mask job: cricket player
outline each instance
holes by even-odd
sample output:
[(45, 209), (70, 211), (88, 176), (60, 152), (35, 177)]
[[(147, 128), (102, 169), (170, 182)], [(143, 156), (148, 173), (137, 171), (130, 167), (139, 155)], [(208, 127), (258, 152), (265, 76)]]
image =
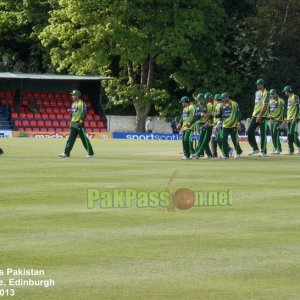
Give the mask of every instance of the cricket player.
[(211, 138), (213, 126), (213, 107), (211, 103), (208, 103), (209, 99), (213, 97), (211, 93), (206, 93), (203, 98), (203, 94), (197, 95), (198, 105), (199, 103), (197, 114), (194, 116), (196, 117), (199, 130), (199, 143), (193, 156), (193, 158), (198, 159), (204, 156), (204, 150), (207, 158), (211, 158), (212, 154), (210, 149), (209, 144)]
[(287, 114), (286, 119), (288, 131), (288, 144), (289, 150), (288, 155), (293, 155), (294, 153), (294, 144), (298, 147), (298, 151), (297, 154), (300, 154), (300, 144), (298, 136), (298, 129), (299, 107), (299, 96), (295, 95), (291, 87), (292, 86), (285, 86), (283, 90), (283, 93), (288, 97), (287, 108)]
[[(213, 116), (214, 114), (213, 122), (213, 130), (211, 138), (211, 147), (212, 157), (217, 159), (218, 155), (217, 149), (218, 145), (222, 152), (222, 127), (217, 127), (218, 120), (219, 120), (216, 116), (222, 103), (222, 101), (221, 94), (217, 94), (214, 96), (213, 111)], [(229, 151), (229, 156), (231, 157), (233, 153), (233, 150), (230, 146)]]
[(270, 102), (269, 121), (269, 125), (270, 127), (273, 146), (273, 150), (272, 154), (279, 154), (283, 151), (282, 150), (280, 139), (280, 128), (284, 118), (285, 106), (284, 100), (283, 99), (278, 97), (277, 91), (275, 89), (271, 89), (270, 92), (270, 97), (271, 95)]
[(73, 102), (72, 107), (70, 110), (72, 114), (70, 128), (70, 134), (64, 152), (58, 155), (59, 157), (63, 158), (70, 157), (70, 153), (73, 147), (77, 137), (79, 135), (84, 147), (87, 151), (87, 155), (86, 158), (91, 158), (94, 156), (94, 152), (90, 142), (85, 132), (84, 126), (84, 122), (87, 115), (87, 110), (86, 105), (82, 99), (80, 99), (82, 93), (78, 90), (75, 90), (71, 93)]
[(265, 87), (265, 81), (262, 79), (258, 79), (256, 83), (258, 89), (255, 95), (255, 104), (251, 120), (247, 131), (248, 137), (248, 141), (253, 150), (248, 155), (254, 155), (260, 152), (259, 151), (255, 136), (255, 132), (258, 125), (260, 129), (261, 141), (261, 152), (259, 156), (263, 157), (267, 157), (267, 124), (269, 112), (269, 93)]
[(185, 160), (191, 159), (192, 149), (192, 142), (193, 130), (194, 126), (193, 122), (195, 111), (195, 107), (191, 102), (189, 97), (185, 96), (183, 96), (180, 101), (179, 103), (181, 103), (183, 107), (183, 112), (181, 118), (177, 127), (178, 129), (182, 129), (182, 143), (184, 156), (181, 158)]
[(2, 148), (0, 148), (0, 155), (3, 155), (4, 151), (3, 152)]
[(223, 93), (221, 96), (222, 100), (222, 104), (220, 104), (216, 117), (220, 119), (219, 120), (217, 126), (222, 126), (222, 155), (219, 157), (222, 159), (229, 159), (229, 150), (230, 148), (228, 142), (228, 137), (230, 134), (236, 153), (234, 158), (236, 159), (240, 157), (243, 152), (239, 144), (238, 135), (238, 130), (240, 129), (241, 115), (239, 108), (238, 103), (230, 99), (228, 93)]

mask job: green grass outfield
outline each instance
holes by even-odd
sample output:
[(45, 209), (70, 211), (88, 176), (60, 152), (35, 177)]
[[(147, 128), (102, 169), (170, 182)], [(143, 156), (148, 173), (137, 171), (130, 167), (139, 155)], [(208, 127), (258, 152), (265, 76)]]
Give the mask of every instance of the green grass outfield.
[[(64, 149), (66, 139), (0, 139), (0, 145), (6, 153), (0, 158), (1, 183), (0, 188), (1, 237), (0, 242), (0, 285), (0, 290), (15, 288), (15, 297), (0, 297), (4, 299), (60, 299), (64, 300), (85, 299), (163, 299), (202, 299), (207, 300), (226, 299), (300, 299), (300, 156), (244, 157), (238, 160), (208, 160), (180, 161), (181, 142), (106, 140), (92, 141), (96, 155), (93, 159), (83, 158), (86, 154), (79, 139), (76, 143), (70, 159), (62, 159), (56, 156)], [(133, 188), (139, 191), (164, 191), (170, 175), (178, 168), (178, 175), (172, 183), (173, 189), (188, 188), (194, 191), (233, 191), (233, 205), (199, 207), (184, 211), (169, 212), (164, 208), (126, 208), (102, 209), (97, 206), (93, 209), (87, 209), (87, 189)], [(8, 286), (8, 279), (53, 279), (56, 285), (49, 287), (18, 287)], [(20, 268), (44, 270), (45, 276), (5, 276), (6, 268)], [(248, 144), (243, 144), (244, 153), (249, 150)]]

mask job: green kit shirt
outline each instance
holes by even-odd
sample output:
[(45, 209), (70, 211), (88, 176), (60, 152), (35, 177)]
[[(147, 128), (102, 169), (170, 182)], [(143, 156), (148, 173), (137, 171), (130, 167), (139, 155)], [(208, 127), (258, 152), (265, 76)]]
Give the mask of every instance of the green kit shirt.
[(79, 99), (79, 100), (73, 103), (72, 106), (72, 113), (71, 122), (71, 126), (76, 127), (77, 127), (80, 120), (84, 121), (86, 117), (87, 113), (87, 111), (86, 104), (82, 101), (84, 100)]
[(222, 122), (222, 127), (225, 128), (232, 128), (237, 127), (237, 124), (240, 123), (241, 119), (241, 114), (239, 108), (238, 103), (230, 99), (228, 103), (222, 103), (219, 107), (219, 111), (217, 115), (217, 117), (219, 117)]
[(290, 121), (296, 117), (298, 117), (299, 111), (299, 97), (297, 95), (293, 94), (288, 98), (287, 107), (287, 121)]
[(275, 99), (271, 98), (270, 101), (269, 105), (270, 111), (269, 115), (271, 116), (273, 120), (278, 121), (283, 121), (284, 117), (284, 100), (278, 97)]
[(193, 129), (194, 125), (193, 126), (193, 121), (195, 113), (195, 106), (192, 104), (188, 105), (190, 106), (184, 107), (182, 115), (180, 122), (180, 123), (182, 126), (182, 131), (185, 131), (189, 129)]
[(264, 113), (261, 117), (267, 117), (269, 114), (269, 92), (265, 89), (263, 92), (259, 90), (255, 93), (255, 103), (254, 110), (252, 116), (257, 118), (260, 113), (264, 104), (267, 104), (267, 108)]
[[(197, 108), (195, 115), (195, 118), (198, 123), (203, 124), (207, 122), (209, 123), (209, 126), (211, 126), (213, 122), (213, 105), (210, 103), (206, 103), (203, 105), (198, 105)], [(206, 117), (200, 115), (201, 113), (208, 114), (210, 114), (210, 116)]]

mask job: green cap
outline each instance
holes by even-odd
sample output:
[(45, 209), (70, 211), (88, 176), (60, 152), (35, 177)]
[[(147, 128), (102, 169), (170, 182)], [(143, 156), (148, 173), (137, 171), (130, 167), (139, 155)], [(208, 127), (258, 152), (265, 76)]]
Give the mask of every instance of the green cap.
[(76, 95), (81, 96), (81, 92), (78, 90), (74, 90), (69, 94), (72, 95)]
[(270, 92), (271, 95), (277, 95), (277, 91), (275, 89), (271, 89)]
[(197, 100), (204, 100), (204, 94), (203, 93), (199, 93), (196, 97)]
[(223, 94), (222, 92), (221, 98), (224, 99), (229, 97), (229, 94), (225, 92)]
[(215, 99), (219, 101), (223, 99), (221, 99), (221, 94), (215, 94), (214, 99)]
[(261, 84), (259, 85), (265, 85), (265, 81), (262, 79), (258, 79), (255, 84), (257, 85)]
[(290, 86), (285, 86), (282, 92), (287, 92), (285, 91), (289, 92), (292, 92), (292, 87)]
[(212, 98), (213, 97), (211, 93), (209, 92), (207, 92), (204, 96), (205, 100), (208, 100)]
[(189, 97), (185, 96), (184, 96), (180, 99), (179, 103), (185, 102), (190, 103), (190, 101)]

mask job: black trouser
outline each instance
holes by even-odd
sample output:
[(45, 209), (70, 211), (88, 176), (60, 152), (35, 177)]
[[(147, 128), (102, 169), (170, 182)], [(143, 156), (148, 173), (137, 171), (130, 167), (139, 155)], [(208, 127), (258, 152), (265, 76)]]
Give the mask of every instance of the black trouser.
[(193, 148), (192, 143), (193, 131), (191, 130), (186, 130), (182, 132), (182, 140), (183, 152), (185, 157), (190, 158), (191, 153), (192, 155), (192, 150)]
[(228, 142), (228, 136), (230, 135), (236, 152), (237, 154), (241, 154), (242, 152), (242, 150), (239, 144), (238, 135), (238, 131), (236, 127), (232, 127), (234, 128), (222, 128), (222, 152), (223, 156), (227, 157), (230, 155), (228, 155), (230, 148)]
[(280, 121), (274, 120), (270, 120), (269, 125), (270, 125), (270, 129), (272, 138), (273, 148), (274, 151), (278, 151), (281, 152), (282, 150), (280, 139), (280, 126), (282, 122)]
[(257, 117), (252, 117), (247, 131), (248, 137), (248, 141), (250, 145), (253, 149), (255, 151), (259, 150), (258, 147), (255, 136), (255, 132), (257, 127), (259, 126), (260, 130), (261, 151), (261, 152), (266, 154), (267, 152), (267, 119), (265, 118), (261, 118), (261, 122), (257, 123), (256, 122)]
[(90, 155), (94, 155), (93, 149), (89, 140), (85, 132), (84, 127), (76, 128), (71, 126), (70, 129), (70, 133), (65, 149), (64, 153), (68, 156), (70, 156), (70, 153), (73, 147), (77, 137), (79, 135), (80, 138), (84, 147), (88, 153)]
[(298, 134), (298, 122), (294, 122), (294, 124), (292, 121), (288, 121), (287, 126), (288, 141), (289, 151), (290, 153), (294, 153), (294, 143), (299, 149), (300, 145)]

